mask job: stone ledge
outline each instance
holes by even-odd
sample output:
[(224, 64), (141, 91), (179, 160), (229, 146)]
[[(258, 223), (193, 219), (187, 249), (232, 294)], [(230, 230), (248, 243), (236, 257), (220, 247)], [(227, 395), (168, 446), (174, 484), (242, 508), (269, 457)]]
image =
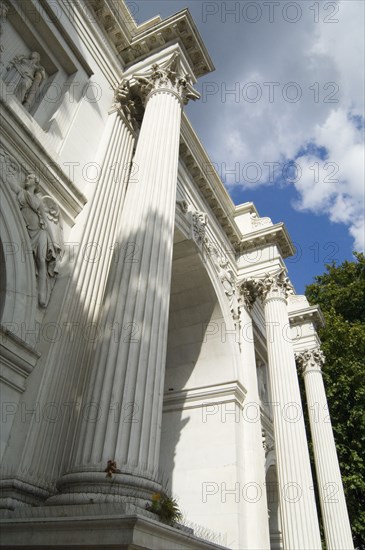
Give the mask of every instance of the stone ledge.
[(149, 517), (143, 511), (133, 512), (129, 506), (98, 505), (84, 505), (82, 506), (62, 506), (18, 509), (16, 513), (8, 513), (1, 523), (2, 539), (2, 550), (11, 549), (33, 550), (43, 548), (48, 550), (75, 549), (84, 549), (153, 550), (224, 550), (223, 546), (196, 537), (190, 533), (161, 523)]

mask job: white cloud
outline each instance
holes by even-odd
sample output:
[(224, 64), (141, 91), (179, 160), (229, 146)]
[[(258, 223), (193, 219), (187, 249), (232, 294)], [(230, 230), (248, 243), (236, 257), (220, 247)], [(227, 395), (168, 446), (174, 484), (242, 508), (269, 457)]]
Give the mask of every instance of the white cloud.
[(319, 161), (318, 157), (304, 155), (296, 159), (302, 170), (302, 175), (299, 181), (294, 184), (301, 198), (297, 204), (298, 209), (312, 211), (316, 213), (327, 212), (332, 222), (341, 222), (349, 225), (349, 230), (355, 241), (355, 248), (363, 251), (365, 234), (364, 221), (364, 150), (362, 142), (362, 132), (356, 128), (354, 124), (342, 108), (331, 112), (325, 123), (321, 126), (316, 127), (314, 140), (316, 144), (325, 147), (328, 155), (325, 161)]
[[(207, 106), (214, 114), (217, 131), (205, 139), (212, 160), (221, 166), (224, 161), (227, 169), (233, 169), (239, 162), (241, 177), (248, 162), (258, 163), (262, 169), (262, 177), (256, 181), (238, 181), (245, 187), (254, 187), (269, 183), (267, 163), (280, 162), (286, 159), (296, 159), (302, 170), (302, 177), (294, 184), (298, 194), (296, 208), (317, 213), (326, 213), (333, 222), (346, 224), (358, 250), (364, 248), (364, 167), (363, 134), (356, 116), (364, 117), (363, 106), (364, 84), (363, 69), (364, 41), (363, 24), (365, 3), (361, 0), (341, 0), (328, 3), (334, 8), (319, 14), (319, 23), (313, 21), (314, 13), (303, 7), (303, 18), (297, 23), (291, 25), (278, 17), (273, 24), (263, 21), (261, 25), (245, 25), (245, 48), (242, 52), (242, 38), (234, 44), (235, 32), (231, 37), (233, 46), (230, 60), (216, 82), (221, 90), (213, 97), (207, 97)], [(247, 92), (255, 92), (255, 84), (248, 90), (247, 83), (256, 83), (256, 89), (261, 89), (262, 97), (256, 102), (249, 102)], [(224, 95), (224, 89), (234, 89), (238, 84), (239, 96)], [(297, 89), (302, 93), (298, 102), (291, 101)], [(280, 84), (272, 86), (273, 97), (269, 98), (269, 82)], [(325, 148), (327, 155), (325, 161), (317, 148)], [(238, 183), (237, 178), (227, 178), (226, 183)], [(338, 23), (323, 22), (326, 17)], [(331, 17), (337, 4), (340, 10)], [(319, 179), (314, 169), (318, 162)], [(300, 5), (310, 7), (311, 3), (305, 2)], [(214, 82), (214, 72), (209, 81)]]

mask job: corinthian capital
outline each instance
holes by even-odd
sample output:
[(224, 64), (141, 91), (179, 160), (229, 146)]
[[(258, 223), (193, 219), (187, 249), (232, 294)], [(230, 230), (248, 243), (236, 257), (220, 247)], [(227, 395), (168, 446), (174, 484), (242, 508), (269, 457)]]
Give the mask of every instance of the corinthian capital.
[(251, 310), (254, 304), (256, 299), (259, 295), (259, 288), (261, 281), (258, 279), (248, 278), (239, 285), (239, 290), (244, 303), (249, 310)]
[(258, 288), (259, 295), (263, 301), (264, 299), (275, 297), (281, 297), (287, 299), (290, 294), (293, 294), (294, 289), (284, 269), (282, 269), (276, 273), (272, 274), (266, 274), (265, 278), (261, 279), (260, 282), (261, 283)]
[(160, 64), (154, 63), (150, 70), (143, 74), (136, 74), (134, 77), (139, 86), (142, 98), (145, 102), (152, 93), (162, 91), (171, 93), (177, 96), (185, 106), (191, 98), (193, 100), (199, 99), (200, 94), (195, 91), (191, 83), (191, 75), (181, 73), (180, 53), (176, 52), (166, 61)]
[(285, 270), (282, 268), (279, 272), (272, 274), (267, 274), (262, 278), (247, 278), (240, 286), (240, 290), (246, 305), (250, 309), (252, 308), (255, 301), (259, 296), (263, 301), (268, 297), (282, 297), (286, 299), (288, 295), (293, 293), (294, 289), (288, 277), (286, 277)]
[(304, 350), (303, 352), (297, 353), (295, 355), (296, 360), (298, 367), (302, 372), (304, 374), (311, 371), (321, 371), (323, 365), (325, 361), (325, 357), (323, 353), (319, 348), (308, 350)]

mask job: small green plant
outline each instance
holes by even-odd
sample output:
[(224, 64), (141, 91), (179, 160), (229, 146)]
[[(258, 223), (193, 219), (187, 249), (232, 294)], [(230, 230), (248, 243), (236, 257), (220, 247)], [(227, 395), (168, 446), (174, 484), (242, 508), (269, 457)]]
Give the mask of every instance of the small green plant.
[(146, 504), (146, 509), (158, 515), (161, 521), (170, 524), (178, 521), (183, 517), (178, 507), (176, 500), (169, 497), (163, 493), (154, 493), (151, 498), (151, 504)]

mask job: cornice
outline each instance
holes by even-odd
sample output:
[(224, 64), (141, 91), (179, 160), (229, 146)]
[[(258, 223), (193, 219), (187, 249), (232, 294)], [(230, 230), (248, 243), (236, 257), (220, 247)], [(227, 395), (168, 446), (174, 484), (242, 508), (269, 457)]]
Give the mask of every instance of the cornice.
[(166, 392), (164, 396), (164, 412), (175, 410), (189, 409), (194, 408), (199, 408), (203, 405), (207, 405), (220, 404), (235, 401), (242, 407), (246, 395), (246, 391), (242, 385), (237, 381), (234, 381), (221, 384), (184, 390)]
[(192, 127), (186, 115), (183, 113), (181, 128), (180, 149), (180, 157), (193, 180), (207, 202), (232, 245), (237, 245), (241, 239), (241, 233), (233, 217), (235, 206), (218, 175), (212, 166), (208, 155)]
[(125, 65), (133, 64), (151, 55), (160, 49), (165, 47), (173, 41), (179, 41), (193, 69), (195, 79), (214, 70), (213, 64), (189, 11), (185, 9), (163, 20), (158, 17), (137, 26), (131, 14), (122, 0), (118, 2), (114, 0), (90, 0), (90, 5), (93, 9), (99, 23), (102, 27)]
[(1, 370), (0, 379), (8, 385), (20, 393), (24, 392), (26, 380), (33, 370), (40, 356), (40, 354), (30, 347), (27, 343), (5, 328), (0, 325), (0, 334), (1, 338), (0, 345), (0, 356)]
[(289, 320), (291, 325), (300, 325), (307, 322), (312, 322), (317, 328), (325, 326), (325, 321), (322, 312), (318, 306), (311, 306), (294, 311), (289, 311), (288, 316), (289, 314)]
[(263, 227), (257, 230), (244, 235), (242, 237), (238, 245), (238, 250), (240, 254), (244, 253), (257, 248), (272, 244), (276, 244), (279, 248), (283, 258), (286, 258), (295, 254), (295, 249), (287, 230), (283, 222), (281, 222), (276, 224)]

